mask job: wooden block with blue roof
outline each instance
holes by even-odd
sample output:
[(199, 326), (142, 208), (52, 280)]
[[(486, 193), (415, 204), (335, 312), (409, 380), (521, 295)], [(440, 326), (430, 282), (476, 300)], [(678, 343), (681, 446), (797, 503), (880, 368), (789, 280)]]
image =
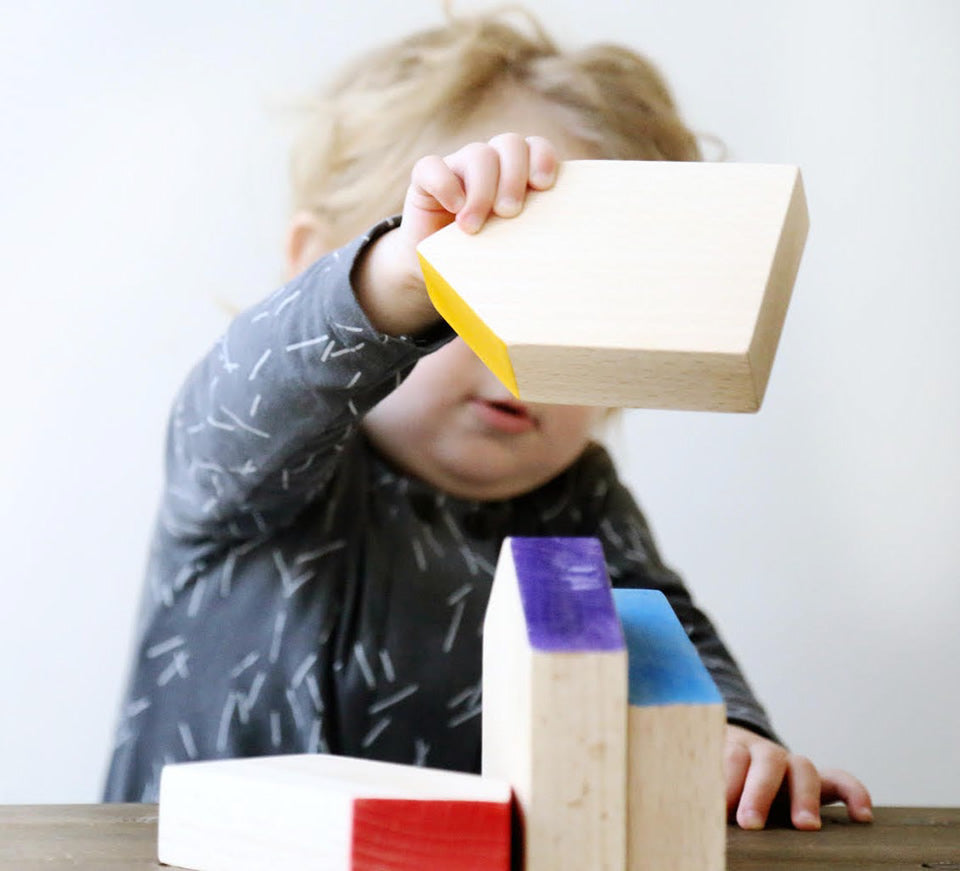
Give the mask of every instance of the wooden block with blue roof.
[(725, 866), (726, 807), (723, 762), (725, 726), (725, 710), (721, 695), (666, 598), (657, 590), (619, 589), (612, 591), (628, 648), (629, 670), (627, 824), (627, 871), (721, 871)]
[(483, 661), (482, 774), (507, 781), (512, 786), (520, 812), (525, 871), (623, 871), (626, 859), (626, 750), (627, 655), (609, 584), (602, 547), (595, 538), (507, 538), (502, 545), (484, 624)]

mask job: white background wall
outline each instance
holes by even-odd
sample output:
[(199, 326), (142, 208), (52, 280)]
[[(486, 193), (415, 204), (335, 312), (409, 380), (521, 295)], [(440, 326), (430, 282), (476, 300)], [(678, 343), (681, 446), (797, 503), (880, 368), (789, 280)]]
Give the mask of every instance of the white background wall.
[[(663, 65), (692, 124), (723, 136), (736, 160), (800, 163), (805, 175), (813, 228), (763, 411), (751, 418), (643, 411), (628, 414), (618, 441), (621, 462), (653, 524), (664, 551), (716, 618), (788, 742), (823, 765), (842, 765), (862, 775), (881, 804), (960, 804), (960, 545), (960, 271), (956, 253), (960, 232), (960, 4), (953, 2), (706, 0), (583, 4), (582, 0), (530, 0), (560, 38), (572, 44), (611, 38), (642, 48)], [(287, 206), (285, 160), (288, 131), (276, 106), (304, 91), (355, 50), (440, 18), (434, 0), (127, 3), (125, 1), (0, 5), (0, 803), (95, 801), (106, 759), (159, 482), (162, 436), (168, 404), (184, 372), (226, 324), (220, 301), (247, 302), (272, 289), (281, 273), (280, 247)]]

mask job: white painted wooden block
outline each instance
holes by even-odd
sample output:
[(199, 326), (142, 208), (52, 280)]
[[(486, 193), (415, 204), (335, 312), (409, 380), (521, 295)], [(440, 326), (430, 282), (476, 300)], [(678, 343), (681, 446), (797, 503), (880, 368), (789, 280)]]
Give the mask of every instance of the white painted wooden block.
[(166, 766), (162, 772), (159, 801), (158, 855), (161, 862), (199, 871), (449, 871), (510, 871), (511, 791), (504, 781), (467, 774), (342, 757), (311, 754), (185, 763)]

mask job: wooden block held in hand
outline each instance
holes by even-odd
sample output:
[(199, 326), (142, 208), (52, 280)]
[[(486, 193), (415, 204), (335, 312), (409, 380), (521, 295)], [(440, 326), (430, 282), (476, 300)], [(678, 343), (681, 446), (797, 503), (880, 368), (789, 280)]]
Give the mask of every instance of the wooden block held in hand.
[(601, 543), (593, 538), (506, 538), (501, 551), (484, 624), (483, 657), (482, 773), (510, 782), (523, 818), (526, 871), (623, 871), (625, 859), (626, 702), (627, 666), (623, 637), (612, 599)]
[(625, 635), (629, 658), (627, 871), (723, 871), (725, 864), (726, 811), (723, 760), (726, 721), (723, 700), (694, 647), (663, 594), (654, 590), (620, 589), (612, 591)]
[(763, 398), (806, 237), (808, 218), (799, 170), (793, 166), (715, 163), (593, 160), (564, 162), (553, 189), (529, 192), (524, 211), (514, 219), (491, 218), (477, 235), (466, 234), (453, 224), (424, 240), (418, 248), (427, 288), (437, 310), (517, 397), (525, 401), (607, 406), (727, 411), (758, 411)]
[(159, 802), (158, 856), (161, 862), (199, 871), (400, 871), (510, 871), (511, 791), (505, 782), (473, 775), (343, 757), (309, 754), (184, 763), (166, 766), (162, 772)]

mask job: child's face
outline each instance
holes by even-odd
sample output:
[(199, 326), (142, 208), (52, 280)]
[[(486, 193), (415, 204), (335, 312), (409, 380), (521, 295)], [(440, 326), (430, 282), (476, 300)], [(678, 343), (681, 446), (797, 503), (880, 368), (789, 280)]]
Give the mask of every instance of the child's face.
[[(556, 476), (581, 454), (604, 412), (602, 408), (532, 404), (527, 406), (513, 400), (511, 394), (459, 338), (419, 362), (409, 377), (365, 418), (365, 430), (381, 452), (399, 466), (451, 494), (474, 499), (505, 499), (531, 490)], [(505, 131), (544, 136), (552, 141), (562, 159), (592, 157), (585, 145), (566, 133), (554, 109), (536, 98), (516, 93), (489, 102), (439, 153), (449, 153), (469, 141), (485, 141)]]
[(420, 361), (405, 381), (365, 417), (364, 426), (370, 438), (383, 454), (407, 471), (456, 496), (483, 500), (508, 498), (529, 491), (556, 476), (582, 453), (603, 413), (603, 408), (518, 403), (462, 340), (457, 339)]

